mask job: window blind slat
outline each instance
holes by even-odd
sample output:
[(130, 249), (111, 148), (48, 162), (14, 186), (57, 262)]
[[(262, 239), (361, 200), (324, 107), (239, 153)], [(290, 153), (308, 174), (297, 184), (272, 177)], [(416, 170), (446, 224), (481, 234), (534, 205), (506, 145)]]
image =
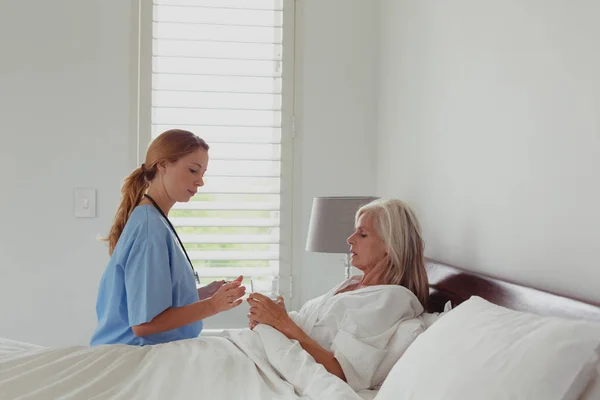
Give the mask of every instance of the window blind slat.
[(196, 59), (172, 57), (168, 58), (154, 56), (153, 70), (158, 73), (199, 74), (225, 75), (240, 76), (249, 75), (259, 77), (277, 77), (281, 76), (281, 72), (276, 69), (279, 62), (275, 61), (249, 60), (226, 60), (204, 59), (202, 60)]
[[(203, 268), (201, 271), (202, 273), (201, 277), (212, 278), (234, 278), (240, 275), (240, 268), (236, 267), (211, 267), (207, 268)], [(244, 267), (243, 271), (245, 276), (250, 277), (252, 276), (277, 275), (278, 268), (259, 267)]]
[(183, 234), (179, 236), (184, 244), (275, 244), (279, 243), (278, 238), (273, 235), (210, 235), (202, 234), (198, 235), (190, 234)]
[(205, 125), (228, 126), (270, 127), (279, 126), (281, 122), (281, 111), (277, 111), (255, 110), (251, 111), (245, 110), (206, 110), (180, 109), (153, 107), (153, 113), (154, 121), (158, 124), (181, 125)]
[(155, 73), (153, 79), (153, 88), (156, 90), (174, 90), (211, 91), (235, 93), (238, 92), (242, 93), (246, 92), (272, 94), (280, 94), (282, 89), (281, 84), (281, 78), (265, 77), (232, 76), (181, 74), (165, 74)]
[[(229, 143), (256, 143), (281, 144), (281, 134), (279, 129), (273, 128), (249, 128), (237, 127), (215, 126), (186, 126), (185, 128), (195, 132), (211, 144), (216, 142), (217, 140)], [(177, 128), (181, 128), (183, 125), (154, 125), (153, 130), (154, 136), (169, 129)], [(279, 168), (274, 166), (271, 168)]]
[(160, 22), (193, 23), (208, 23), (228, 25), (273, 27), (281, 27), (283, 20), (283, 12), (280, 10), (267, 9), (261, 10), (236, 8), (222, 8), (197, 6), (193, 7), (165, 5), (155, 5), (154, 10), (154, 20)]
[(189, 108), (193, 107), (213, 109), (217, 108), (228, 109), (267, 110), (281, 110), (281, 95), (271, 94), (208, 93), (188, 92), (158, 91), (153, 91), (153, 105), (157, 107), (184, 107)]
[(178, 203), (172, 208), (175, 210), (221, 210), (244, 211), (254, 211), (258, 210), (263, 211), (278, 211), (280, 206), (278, 203), (248, 203), (242, 202), (238, 203), (232, 202), (216, 202), (213, 201), (209, 202), (198, 202)]
[[(211, 172), (206, 175), (208, 178), (219, 177), (256, 177), (277, 178), (281, 175), (279, 161), (269, 161), (255, 160), (251, 161), (217, 160), (213, 160), (211, 167), (212, 168)], [(269, 164), (274, 164), (273, 168)]]
[(217, 8), (255, 9), (270, 10), (276, 9), (281, 11), (282, 7), (282, 0), (155, 0), (154, 3), (159, 5), (184, 6), (212, 7)]
[(280, 178), (268, 178), (230, 177), (208, 177), (205, 179), (207, 187), (210, 183), (211, 192), (224, 193), (268, 193), (277, 194), (275, 193), (280, 193)]
[(248, 43), (244, 44), (225, 42), (208, 42), (210, 41), (199, 42), (157, 39), (153, 40), (153, 53), (155, 56), (188, 57), (216, 58), (249, 59), (258, 59), (276, 61), (282, 59), (282, 44), (272, 44)]
[(235, 251), (197, 251), (189, 250), (188, 254), (191, 260), (231, 260), (278, 260), (279, 256), (278, 252), (269, 252)]
[(183, 217), (169, 217), (174, 226), (183, 227), (279, 227), (279, 220), (275, 218), (236, 219), (232, 218), (205, 218)]
[(212, 43), (233, 42), (241, 42), (260, 45), (282, 45), (282, 28), (271, 28), (258, 26), (252, 27), (192, 24), (180, 23), (158, 22), (154, 24), (153, 38), (166, 40), (193, 41)]
[(248, 203), (252, 202), (265, 203), (280, 204), (280, 198), (279, 194), (250, 194), (246, 193), (238, 194), (218, 194), (213, 191), (208, 191), (205, 186), (202, 191), (198, 192), (196, 196), (191, 199), (190, 203), (214, 203), (212, 202), (221, 203), (225, 202), (238, 203)]
[(216, 160), (268, 160), (279, 159), (281, 152), (281, 144), (267, 144), (245, 143), (213, 143), (211, 146), (211, 157)]

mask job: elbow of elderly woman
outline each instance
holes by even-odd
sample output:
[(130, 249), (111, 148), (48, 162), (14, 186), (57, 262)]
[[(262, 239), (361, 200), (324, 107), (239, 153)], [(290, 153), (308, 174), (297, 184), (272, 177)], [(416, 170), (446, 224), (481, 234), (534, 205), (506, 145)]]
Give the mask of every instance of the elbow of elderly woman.
[(267, 324), (278, 330), (290, 339), (297, 340), (308, 353), (329, 372), (348, 382), (356, 390), (365, 389), (378, 384), (381, 377), (380, 365), (388, 350), (388, 343), (402, 322), (419, 317), (426, 305), (429, 291), (427, 276), (424, 263), (424, 248), (420, 225), (413, 211), (402, 201), (395, 199), (378, 199), (359, 208), (355, 217), (355, 231), (347, 238), (352, 265), (363, 273), (349, 278), (334, 287), (327, 293), (304, 304), (298, 313), (287, 313), (282, 297), (275, 301), (253, 292), (247, 300), (250, 306), (248, 316), (251, 330), (258, 324)]

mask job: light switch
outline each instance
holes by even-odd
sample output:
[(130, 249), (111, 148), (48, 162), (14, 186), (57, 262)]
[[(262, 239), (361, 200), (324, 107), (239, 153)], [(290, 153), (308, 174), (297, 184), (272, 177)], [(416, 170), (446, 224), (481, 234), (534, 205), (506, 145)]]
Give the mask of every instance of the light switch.
[(88, 188), (76, 188), (74, 191), (74, 216), (77, 218), (92, 218), (96, 217), (96, 190)]

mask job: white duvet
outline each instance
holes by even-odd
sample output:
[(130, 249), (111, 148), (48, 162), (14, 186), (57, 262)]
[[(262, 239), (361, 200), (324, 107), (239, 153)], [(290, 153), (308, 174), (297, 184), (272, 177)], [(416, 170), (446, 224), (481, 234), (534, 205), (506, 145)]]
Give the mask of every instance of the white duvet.
[(204, 337), (161, 345), (144, 347), (117, 345), (93, 347), (73, 347), (58, 349), (31, 348), (24, 350), (7, 351), (0, 355), (0, 399), (7, 399), (233, 399), (339, 399), (358, 400), (362, 399), (344, 382), (330, 374), (296, 343), (270, 327), (261, 325), (253, 330), (228, 331), (227, 337)]
[(298, 399), (361, 400), (356, 392), (373, 397), (374, 392), (364, 390), (379, 386), (399, 358), (422, 330), (422, 321), (418, 318), (424, 310), (413, 293), (400, 286), (382, 285), (336, 294), (338, 290), (350, 283), (351, 278), (324, 295), (306, 303), (298, 313), (292, 312), (291, 316), (297, 324), (323, 347), (333, 352), (343, 369), (348, 383), (329, 373), (295, 342), (269, 326), (259, 325), (252, 331), (248, 329), (225, 331), (223, 337), (205, 337), (145, 347), (118, 345), (48, 349), (31, 346), (24, 350), (17, 350), (18, 346), (0, 342), (0, 399), (170, 399)]

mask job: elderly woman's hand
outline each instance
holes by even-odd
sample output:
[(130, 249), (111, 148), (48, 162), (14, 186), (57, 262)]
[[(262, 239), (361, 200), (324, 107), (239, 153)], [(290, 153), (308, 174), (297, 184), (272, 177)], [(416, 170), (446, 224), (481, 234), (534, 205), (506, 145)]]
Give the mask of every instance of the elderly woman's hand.
[[(287, 312), (284, 300), (282, 296), (278, 296), (276, 303), (279, 306), (284, 310)], [(252, 319), (250, 314), (248, 314), (249, 320), (249, 327), (250, 329), (254, 329), (258, 323), (258, 322)]]
[(250, 320), (249, 326), (252, 330), (257, 324), (261, 323), (272, 326), (274, 328), (287, 335), (291, 323), (293, 323), (286, 311), (284, 302), (281, 296), (278, 297), (277, 302), (275, 302), (269, 298), (259, 293), (251, 293), (247, 300), (250, 305), (248, 317)]

